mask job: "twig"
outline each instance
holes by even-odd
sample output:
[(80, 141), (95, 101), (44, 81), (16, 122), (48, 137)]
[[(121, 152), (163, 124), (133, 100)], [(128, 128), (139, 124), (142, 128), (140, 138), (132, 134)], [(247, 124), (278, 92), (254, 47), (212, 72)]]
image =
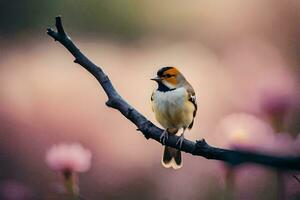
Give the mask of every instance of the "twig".
[[(60, 16), (56, 17), (56, 24), (57, 32), (50, 28), (47, 29), (47, 34), (60, 43), (75, 57), (74, 62), (79, 64), (92, 74), (98, 81), (107, 95), (108, 99), (105, 105), (118, 110), (129, 120), (137, 126), (137, 130), (142, 132), (147, 139), (150, 138), (160, 142), (160, 135), (162, 134), (163, 130), (157, 127), (123, 99), (118, 93), (112, 84), (108, 76), (104, 73), (102, 69), (96, 65), (91, 61), (78, 49), (69, 36), (65, 33)], [(208, 145), (204, 139), (193, 142), (185, 139), (182, 144), (182, 148), (180, 150), (191, 154), (204, 157), (210, 159), (220, 160), (232, 165), (237, 165), (245, 163), (255, 163), (280, 169), (300, 170), (300, 156), (272, 156), (259, 153), (243, 151), (221, 149)], [(179, 137), (175, 135), (171, 135), (165, 145), (178, 149), (180, 148), (175, 144)]]
[(298, 178), (296, 174), (291, 175), (300, 183), (300, 179)]

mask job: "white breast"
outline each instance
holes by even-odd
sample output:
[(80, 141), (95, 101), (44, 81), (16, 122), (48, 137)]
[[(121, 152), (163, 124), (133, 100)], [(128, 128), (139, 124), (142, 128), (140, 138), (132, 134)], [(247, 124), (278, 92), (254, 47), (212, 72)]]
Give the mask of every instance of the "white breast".
[(157, 91), (155, 93), (154, 101), (159, 110), (163, 111), (164, 110), (176, 110), (177, 107), (181, 107), (184, 103), (186, 92), (187, 91), (183, 88), (177, 88), (177, 89), (165, 92)]
[(155, 91), (153, 98), (153, 109), (155, 113), (156, 118), (161, 125), (165, 128), (180, 128), (188, 126), (192, 119), (192, 115), (190, 116), (187, 111), (186, 95), (186, 89), (184, 88), (178, 88), (176, 89), (171, 91), (163, 92), (159, 91)]

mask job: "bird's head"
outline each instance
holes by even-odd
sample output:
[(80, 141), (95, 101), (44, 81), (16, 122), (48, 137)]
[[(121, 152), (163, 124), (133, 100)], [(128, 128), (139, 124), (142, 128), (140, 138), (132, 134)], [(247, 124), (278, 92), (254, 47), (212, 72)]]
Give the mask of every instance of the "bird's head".
[(164, 67), (157, 71), (157, 77), (150, 79), (157, 82), (159, 86), (163, 85), (170, 89), (174, 89), (179, 87), (183, 85), (185, 82), (186, 81), (184, 77), (179, 71), (179, 70), (174, 67)]

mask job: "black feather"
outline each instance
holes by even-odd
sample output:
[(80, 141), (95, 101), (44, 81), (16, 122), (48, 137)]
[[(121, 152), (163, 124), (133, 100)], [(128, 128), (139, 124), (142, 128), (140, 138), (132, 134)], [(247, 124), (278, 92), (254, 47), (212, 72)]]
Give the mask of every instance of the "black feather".
[(158, 89), (157, 90), (162, 92), (166, 92), (171, 91), (177, 89), (175, 88), (170, 88), (161, 82), (158, 82)]
[(172, 67), (165, 67), (161, 68), (159, 71), (158, 69), (157, 76), (162, 77), (164, 72), (168, 70), (174, 68)]
[(169, 148), (170, 147), (165, 146), (164, 148), (163, 157), (163, 161), (166, 165), (167, 164), (172, 160), (172, 154)]
[(181, 151), (180, 151), (176, 149), (175, 152), (174, 159), (176, 163), (176, 164), (180, 166), (182, 164)]

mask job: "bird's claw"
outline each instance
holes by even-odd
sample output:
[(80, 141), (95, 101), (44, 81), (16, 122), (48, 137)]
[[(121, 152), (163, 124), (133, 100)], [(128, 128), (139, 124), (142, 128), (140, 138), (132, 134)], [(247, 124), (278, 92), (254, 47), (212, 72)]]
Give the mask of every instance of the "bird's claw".
[(184, 141), (184, 135), (182, 134), (177, 141), (176, 144), (177, 146), (179, 144), (180, 149), (181, 149), (183, 141)]
[(164, 145), (166, 141), (167, 139), (168, 141), (168, 133), (165, 129), (164, 131), (161, 135), (160, 138), (160, 142)]

